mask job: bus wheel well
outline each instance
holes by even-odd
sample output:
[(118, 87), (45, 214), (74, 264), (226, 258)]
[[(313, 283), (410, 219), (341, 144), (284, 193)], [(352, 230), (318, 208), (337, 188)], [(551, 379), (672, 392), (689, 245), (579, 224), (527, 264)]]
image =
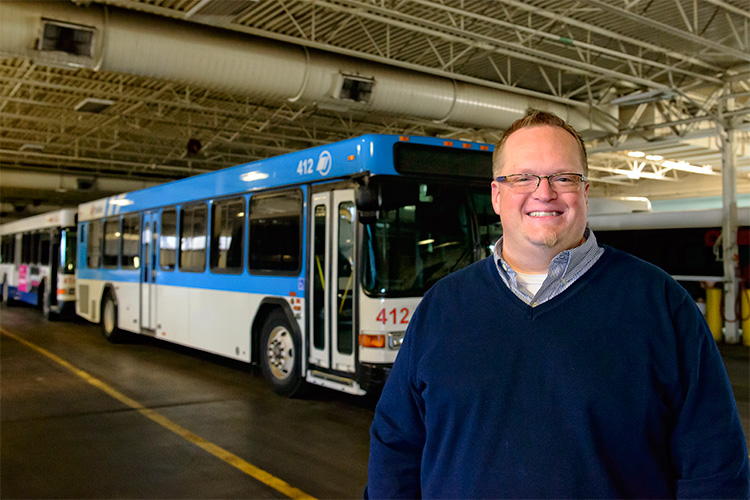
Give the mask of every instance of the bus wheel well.
[(110, 284), (106, 284), (103, 289), (102, 292), (102, 299), (104, 299), (107, 295), (111, 295), (113, 299), (117, 302), (117, 298), (112, 285)]
[(292, 328), (296, 328), (296, 322), (291, 320), (293, 316), (287, 302), (282, 299), (266, 299), (261, 304), (256, 314), (251, 327), (251, 362), (255, 364), (260, 362), (260, 340), (264, 324), (271, 313), (276, 310), (280, 310), (286, 315), (290, 322)]

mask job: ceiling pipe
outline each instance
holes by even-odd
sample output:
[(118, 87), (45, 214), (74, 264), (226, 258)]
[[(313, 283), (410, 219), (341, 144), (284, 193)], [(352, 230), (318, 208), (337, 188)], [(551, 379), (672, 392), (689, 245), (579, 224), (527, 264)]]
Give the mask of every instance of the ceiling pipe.
[[(594, 122), (594, 113), (554, 102), (417, 72), (286, 44), (214, 29), (186, 22), (97, 5), (79, 6), (65, 2), (0, 2), (0, 54), (32, 59), (34, 63), (105, 70), (187, 83), (238, 95), (245, 95), (274, 102), (285, 100), (317, 104), (321, 109), (370, 111), (411, 116), (438, 121), (488, 128), (504, 129), (531, 108), (554, 112), (569, 122), (586, 137), (597, 137), (613, 131), (611, 123)], [(94, 29), (92, 55), (86, 57), (36, 49), (42, 26), (42, 18)], [(343, 99), (339, 96), (345, 75), (374, 81), (370, 98), (365, 102)]]
[(19, 169), (3, 168), (0, 172), (0, 186), (4, 189), (26, 189), (42, 191), (53, 191), (61, 193), (72, 191), (85, 191), (89, 190), (101, 192), (109, 192), (116, 193), (132, 191), (161, 184), (162, 183), (115, 178), (97, 177), (85, 174), (79, 175), (45, 173), (41, 172), (33, 172)]

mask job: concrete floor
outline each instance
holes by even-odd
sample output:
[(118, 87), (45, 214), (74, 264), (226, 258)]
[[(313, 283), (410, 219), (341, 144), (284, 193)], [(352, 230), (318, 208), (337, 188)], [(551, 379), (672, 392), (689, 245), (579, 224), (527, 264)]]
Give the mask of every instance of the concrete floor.
[[(1, 307), (0, 322), (2, 329), (53, 354), (114, 390), (171, 422), (308, 495), (317, 498), (360, 498), (365, 483), (369, 441), (368, 430), (373, 415), (374, 401), (319, 389), (303, 399), (286, 399), (275, 395), (266, 387), (258, 371), (250, 366), (143, 337), (124, 344), (110, 345), (100, 334), (99, 327), (81, 320), (46, 322), (32, 307)], [(197, 498), (287, 498), (271, 480), (260, 480), (222, 460), (98, 388), (46, 356), (8, 335), (0, 335), (0, 498)], [(747, 346), (720, 346), (734, 390), (746, 435), (750, 439), (750, 363)]]
[[(2, 308), (0, 322), (3, 329), (45, 349), (162, 416), (309, 495), (316, 498), (360, 498), (365, 484), (369, 441), (368, 430), (375, 405), (370, 401), (324, 390), (316, 391), (305, 399), (284, 399), (267, 389), (259, 373), (247, 365), (140, 337), (129, 343), (112, 345), (102, 338), (98, 326), (81, 321), (47, 323), (36, 310), (22, 306)], [(2, 334), (0, 338), (0, 498), (287, 498), (284, 494), (232, 466), (137, 412), (21, 342)]]

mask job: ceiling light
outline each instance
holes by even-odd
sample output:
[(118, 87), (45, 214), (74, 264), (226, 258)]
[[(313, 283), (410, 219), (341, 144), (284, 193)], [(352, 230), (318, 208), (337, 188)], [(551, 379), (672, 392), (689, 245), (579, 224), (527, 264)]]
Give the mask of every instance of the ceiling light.
[(713, 172), (713, 167), (710, 165), (705, 165), (700, 167), (693, 165), (689, 164), (688, 162), (682, 161), (677, 162), (669, 160), (662, 161), (662, 166), (676, 170), (694, 173), (709, 175), (719, 175)]
[(74, 107), (75, 110), (81, 112), (99, 113), (113, 105), (114, 101), (105, 99), (89, 98), (85, 98)]
[(22, 145), (19, 149), (19, 151), (30, 151), (39, 152), (43, 151), (44, 147), (44, 145), (39, 143), (27, 143)]
[(647, 155), (643, 152), (639, 151), (631, 151), (627, 153), (629, 157), (641, 158)]
[(667, 180), (664, 176), (660, 174), (640, 171), (620, 169), (614, 169), (614, 173), (626, 176), (630, 179), (636, 180), (642, 178), (658, 180)]
[(660, 155), (646, 155), (646, 159), (652, 161), (660, 161), (664, 159), (664, 157)]

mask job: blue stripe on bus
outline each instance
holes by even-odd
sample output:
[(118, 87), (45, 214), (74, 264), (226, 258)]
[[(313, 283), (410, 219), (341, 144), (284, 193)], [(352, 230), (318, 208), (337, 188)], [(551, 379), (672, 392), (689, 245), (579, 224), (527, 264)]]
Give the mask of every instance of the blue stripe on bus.
[[(264, 294), (280, 296), (289, 296), (293, 294), (300, 298), (304, 298), (304, 283), (299, 276), (271, 276), (249, 275), (245, 273), (237, 275), (219, 274), (206, 272), (200, 273), (194, 273), (174, 271), (157, 271), (157, 281), (152, 284), (159, 285), (201, 289)], [(78, 279), (103, 281), (115, 283), (117, 282), (136, 283), (140, 282), (140, 273), (136, 271), (89, 269), (81, 269), (78, 273)]]
[(27, 292), (23, 292), (19, 291), (17, 287), (8, 286), (8, 296), (15, 300), (30, 304), (35, 306), (39, 304), (38, 295), (37, 291)]

